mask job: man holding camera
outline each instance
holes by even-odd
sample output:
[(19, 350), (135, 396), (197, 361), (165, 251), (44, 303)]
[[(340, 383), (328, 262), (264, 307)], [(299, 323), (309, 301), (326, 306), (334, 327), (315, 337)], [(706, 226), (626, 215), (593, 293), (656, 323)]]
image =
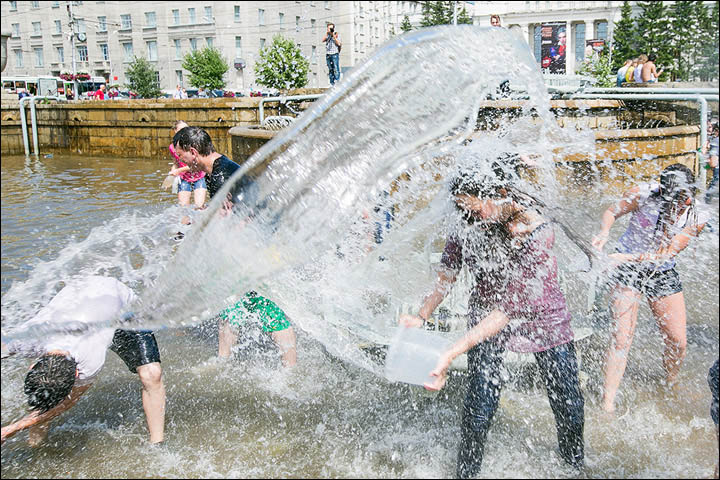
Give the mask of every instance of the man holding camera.
[(327, 25), (327, 31), (322, 40), (326, 46), (326, 58), (329, 74), (329, 79), (331, 86), (340, 79), (339, 56), (342, 45), (338, 34), (335, 30), (335, 26), (332, 22)]

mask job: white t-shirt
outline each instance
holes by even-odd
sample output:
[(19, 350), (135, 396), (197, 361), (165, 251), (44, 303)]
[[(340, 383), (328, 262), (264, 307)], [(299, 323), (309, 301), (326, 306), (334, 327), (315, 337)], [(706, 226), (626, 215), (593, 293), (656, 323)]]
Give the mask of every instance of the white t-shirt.
[(102, 328), (98, 330), (82, 331), (84, 326), (113, 321), (126, 312), (129, 306), (136, 298), (134, 292), (128, 287), (114, 278), (98, 276), (92, 276), (73, 282), (63, 288), (27, 325), (51, 324), (55, 327), (64, 323), (68, 330), (80, 330), (78, 334), (68, 333), (53, 334), (36, 342), (11, 343), (8, 347), (9, 352), (32, 356), (38, 356), (53, 350), (65, 350), (76, 361), (79, 375), (75, 385), (80, 386), (91, 383), (104, 365), (107, 350), (113, 339), (115, 328)]

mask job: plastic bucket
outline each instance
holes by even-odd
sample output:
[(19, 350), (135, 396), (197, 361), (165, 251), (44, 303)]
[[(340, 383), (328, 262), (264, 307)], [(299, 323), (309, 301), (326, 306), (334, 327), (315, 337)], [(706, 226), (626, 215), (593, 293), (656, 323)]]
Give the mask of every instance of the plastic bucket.
[(431, 382), (430, 372), (435, 368), (441, 354), (447, 350), (452, 344), (450, 340), (442, 337), (436, 332), (431, 332), (418, 328), (410, 328), (399, 325), (387, 353), (385, 365), (385, 375), (388, 380), (418, 385)]

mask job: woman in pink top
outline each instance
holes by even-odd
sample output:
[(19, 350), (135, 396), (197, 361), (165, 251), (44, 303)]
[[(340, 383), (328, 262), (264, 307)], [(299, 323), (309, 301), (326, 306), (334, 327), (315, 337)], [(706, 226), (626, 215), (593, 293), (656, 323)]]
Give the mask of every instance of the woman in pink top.
[(461, 220), (455, 232), (450, 234), (442, 258), (443, 269), (439, 273), (435, 289), (425, 300), (417, 316), (402, 315), (399, 322), (410, 327), (421, 327), (448, 293), (463, 265), (467, 266), (474, 280), (468, 307), (468, 332), (441, 356), (435, 369), (429, 374), (436, 379), (425, 387), (434, 391), (444, 387), (447, 369), (456, 357), (467, 352), (470, 383), (465, 402), (456, 474), (458, 478), (473, 477), (480, 471), (486, 437), (499, 402), (502, 385), (501, 372), (504, 348), (517, 352), (533, 352), (546, 386), (551, 407), (555, 417), (561, 456), (568, 464), (580, 468), (584, 461), (584, 401), (578, 378), (578, 367), (567, 305), (559, 285), (557, 260), (552, 250), (555, 239), (552, 224), (539, 213), (534, 201), (513, 188), (512, 179), (496, 162), (492, 170), (485, 173), (465, 172), (453, 179), (450, 190)]
[[(185, 206), (190, 205), (190, 193), (194, 191), (194, 202), (197, 208), (204, 208), (207, 191), (205, 176), (205, 172), (190, 172), (190, 167), (181, 161), (172, 144), (169, 144), (169, 150), (173, 158), (175, 167), (168, 174), (181, 177), (181, 182), (178, 191), (178, 198), (180, 206)], [(174, 134), (188, 126), (184, 121), (176, 121), (174, 125)]]

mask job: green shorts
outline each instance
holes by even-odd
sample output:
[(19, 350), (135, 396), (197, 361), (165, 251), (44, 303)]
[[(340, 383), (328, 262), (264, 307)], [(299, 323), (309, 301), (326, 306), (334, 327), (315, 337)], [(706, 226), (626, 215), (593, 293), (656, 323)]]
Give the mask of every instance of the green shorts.
[(270, 333), (285, 330), (291, 326), (283, 310), (278, 307), (275, 303), (268, 299), (259, 295), (255, 292), (248, 292), (242, 300), (224, 310), (220, 315), (221, 318), (228, 321), (232, 326), (239, 327), (244, 321), (251, 320), (258, 321), (264, 332)]

